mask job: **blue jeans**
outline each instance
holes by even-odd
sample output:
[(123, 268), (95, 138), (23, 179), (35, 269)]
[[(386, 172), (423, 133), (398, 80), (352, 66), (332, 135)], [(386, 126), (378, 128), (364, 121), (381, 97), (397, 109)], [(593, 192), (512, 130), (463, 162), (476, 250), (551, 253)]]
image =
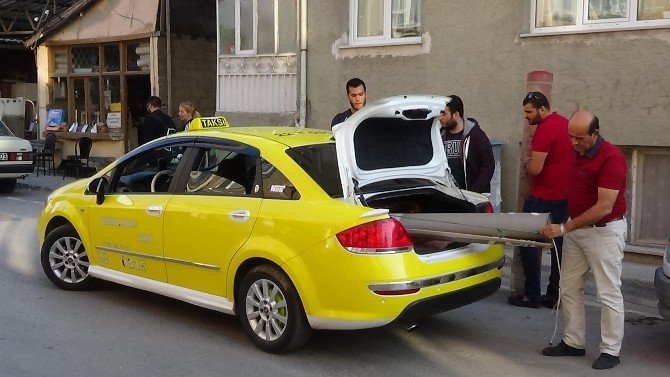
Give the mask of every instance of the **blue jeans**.
[[(521, 260), (525, 277), (525, 295), (531, 301), (539, 301), (541, 294), (541, 249), (525, 247), (520, 247)], [(559, 224), (567, 221), (568, 217), (567, 200), (543, 200), (529, 195), (524, 204), (523, 211), (526, 213), (550, 213), (552, 223)], [(551, 272), (547, 289), (547, 296), (554, 299), (558, 298), (558, 294), (560, 275), (558, 263), (561, 259), (562, 253), (563, 237), (553, 238), (556, 244), (557, 250), (552, 248), (551, 255)]]

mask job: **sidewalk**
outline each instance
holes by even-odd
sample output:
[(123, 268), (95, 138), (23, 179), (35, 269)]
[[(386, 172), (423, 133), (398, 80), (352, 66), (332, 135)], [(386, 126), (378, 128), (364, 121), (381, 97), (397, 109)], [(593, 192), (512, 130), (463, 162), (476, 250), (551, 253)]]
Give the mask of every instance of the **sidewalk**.
[(45, 175), (41, 173), (38, 178), (34, 172), (29, 174), (26, 178), (17, 180), (17, 188), (25, 188), (30, 190), (50, 192), (69, 183), (76, 181), (71, 177), (65, 177), (64, 180), (62, 175)]

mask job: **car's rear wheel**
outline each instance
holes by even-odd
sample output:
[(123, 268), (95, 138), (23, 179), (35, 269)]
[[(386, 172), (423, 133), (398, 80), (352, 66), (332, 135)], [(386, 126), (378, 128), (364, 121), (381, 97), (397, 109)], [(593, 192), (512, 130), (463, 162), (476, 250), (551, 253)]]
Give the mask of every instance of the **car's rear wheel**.
[(11, 193), (13, 192), (15, 188), (17, 183), (17, 179), (15, 178), (6, 178), (4, 179), (0, 179), (0, 193)]
[(41, 263), (44, 271), (48, 278), (57, 286), (66, 290), (82, 290), (90, 288), (94, 280), (89, 274), (89, 258), (86, 250), (77, 232), (70, 224), (60, 226), (50, 232), (46, 237), (41, 250)]
[(258, 347), (268, 352), (275, 353), (284, 353), (298, 348), (308, 340), (312, 330), (308, 323), (300, 298), (295, 287), (285, 273), (275, 267), (267, 265), (261, 265), (253, 269), (246, 274), (238, 288), (237, 297), (237, 314), (245, 331)]

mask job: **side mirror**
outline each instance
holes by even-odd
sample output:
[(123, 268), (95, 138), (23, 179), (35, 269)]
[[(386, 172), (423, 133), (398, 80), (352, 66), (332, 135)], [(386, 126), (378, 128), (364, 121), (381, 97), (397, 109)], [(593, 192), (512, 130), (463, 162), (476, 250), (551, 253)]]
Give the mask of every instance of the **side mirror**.
[(107, 188), (108, 182), (107, 178), (103, 176), (95, 179), (90, 182), (87, 188), (89, 192), (96, 194), (96, 204), (100, 205), (104, 202), (105, 198), (105, 193)]

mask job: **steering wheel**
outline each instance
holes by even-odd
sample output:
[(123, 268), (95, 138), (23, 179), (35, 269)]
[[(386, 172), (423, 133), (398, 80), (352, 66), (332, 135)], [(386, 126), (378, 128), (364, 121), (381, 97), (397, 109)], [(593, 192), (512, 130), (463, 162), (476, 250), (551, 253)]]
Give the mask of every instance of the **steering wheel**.
[[(170, 170), (162, 170), (156, 174), (153, 178), (151, 182), (151, 192), (157, 192), (157, 187), (162, 190), (160, 192), (167, 191), (166, 185), (168, 186), (173, 176), (174, 172)], [(162, 189), (165, 188), (165, 190)]]

